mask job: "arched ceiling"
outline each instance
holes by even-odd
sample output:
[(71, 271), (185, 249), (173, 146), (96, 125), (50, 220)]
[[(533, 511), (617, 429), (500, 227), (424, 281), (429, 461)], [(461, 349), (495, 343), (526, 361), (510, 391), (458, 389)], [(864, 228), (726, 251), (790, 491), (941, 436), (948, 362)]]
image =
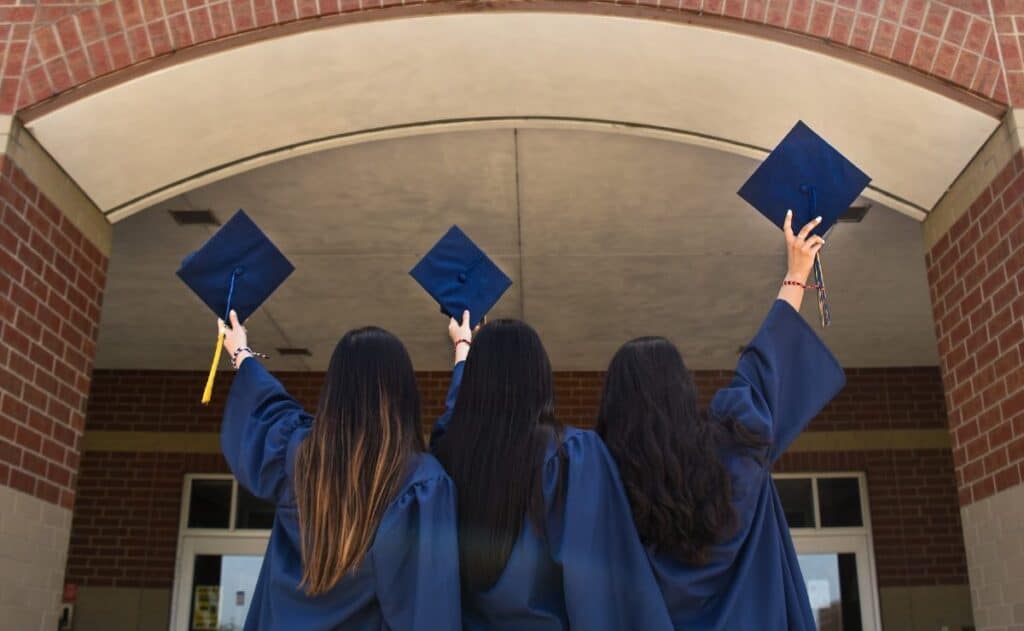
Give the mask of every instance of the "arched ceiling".
[(811, 51), (735, 33), (643, 19), (547, 13), (487, 13), (432, 16), (353, 24), (308, 31), (226, 50), (150, 73), (72, 102), (28, 122), (29, 130), (113, 221), (204, 184), (303, 153), (381, 137), (412, 135), (447, 124), (494, 126), (494, 119), (534, 120), (540, 127), (562, 118), (594, 124), (630, 126), (627, 131), (716, 145), (746, 155), (760, 155), (775, 144), (797, 119), (803, 119), (875, 178), (870, 197), (918, 218), (936, 202), (998, 122), (987, 115), (937, 93), (871, 69)]
[[(214, 333), (212, 315), (173, 274), (182, 258), (208, 238), (213, 227), (175, 225), (167, 209), (210, 209), (222, 222), (242, 206), (295, 264), (296, 271), (249, 323), (253, 347), (271, 352), (279, 346), (308, 347), (313, 355), (303, 359), (272, 357), (274, 369), (324, 369), (336, 340), (348, 328), (373, 323), (389, 328), (406, 341), (418, 369), (447, 369), (450, 352), (437, 306), (406, 273), (451, 223), (457, 223), (490, 253), (515, 282), (492, 314), (523, 317), (540, 330), (557, 370), (601, 370), (619, 344), (637, 335), (664, 334), (677, 341), (694, 368), (732, 368), (738, 347), (749, 340), (775, 294), (785, 268), (780, 233), (734, 193), (758, 162), (729, 152), (664, 140), (588, 130), (510, 128), (439, 133), (371, 142), (300, 156), (223, 179), (166, 201), (116, 223), (98, 347), (98, 368), (203, 369), (208, 365)], [(846, 366), (932, 365), (937, 359), (922, 252), (920, 223), (876, 203), (861, 224), (839, 224), (830, 237), (825, 262), (835, 321), (822, 335)], [(813, 296), (807, 296), (804, 315), (814, 320)]]

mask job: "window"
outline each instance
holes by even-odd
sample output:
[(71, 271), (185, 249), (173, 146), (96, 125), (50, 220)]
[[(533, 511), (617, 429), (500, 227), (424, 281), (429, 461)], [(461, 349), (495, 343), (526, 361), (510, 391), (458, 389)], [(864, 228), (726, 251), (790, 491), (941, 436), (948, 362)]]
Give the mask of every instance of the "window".
[(858, 473), (778, 474), (774, 479), (786, 519), (790, 529), (808, 594), (819, 631), (874, 631), (880, 628), (873, 551), (867, 502), (866, 482), (863, 475)]
[(866, 508), (861, 487), (862, 477), (855, 475), (783, 475), (773, 476), (790, 529), (862, 528), (866, 522), (865, 515)]
[(181, 523), (183, 534), (191, 530), (236, 532), (243, 530), (269, 530), (272, 526), (275, 506), (252, 495), (238, 484), (231, 476), (187, 476), (183, 501), (183, 513)]

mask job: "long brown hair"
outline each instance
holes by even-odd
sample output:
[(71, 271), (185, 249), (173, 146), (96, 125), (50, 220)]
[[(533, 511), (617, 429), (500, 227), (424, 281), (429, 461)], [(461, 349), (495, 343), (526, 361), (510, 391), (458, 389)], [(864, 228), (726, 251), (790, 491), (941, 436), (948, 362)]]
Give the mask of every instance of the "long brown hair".
[(385, 510), (397, 494), (412, 454), (426, 451), (420, 425), (419, 398), (412, 363), (401, 340), (381, 328), (369, 327), (347, 332), (334, 350), (321, 392), (318, 410), (309, 436), (297, 450), (294, 481), (300, 529), (304, 589), (308, 595), (324, 594), (360, 565), (371, 546)]
[[(500, 319), (489, 323), (475, 336), (448, 431), (435, 453), (459, 490), (458, 517), (460, 564), (463, 587), (471, 591), (483, 591), (497, 582), (507, 563), (527, 516), (537, 532), (544, 535), (545, 511), (542, 477), (544, 459), (549, 443), (559, 440), (563, 428), (554, 415), (554, 396), (550, 361), (538, 335), (529, 325), (517, 320)], [(559, 495), (563, 489), (565, 463), (559, 469)]]
[(667, 339), (660, 337), (643, 337), (628, 342), (617, 351), (608, 368), (596, 429), (617, 462), (638, 531), (644, 543), (689, 564), (702, 565), (707, 563), (712, 546), (734, 534), (738, 524), (732, 504), (732, 484), (727, 470), (719, 456), (722, 446), (734, 446), (752, 453), (766, 444), (762, 439), (733, 419), (713, 418), (698, 409), (697, 392), (692, 375), (676, 347)]

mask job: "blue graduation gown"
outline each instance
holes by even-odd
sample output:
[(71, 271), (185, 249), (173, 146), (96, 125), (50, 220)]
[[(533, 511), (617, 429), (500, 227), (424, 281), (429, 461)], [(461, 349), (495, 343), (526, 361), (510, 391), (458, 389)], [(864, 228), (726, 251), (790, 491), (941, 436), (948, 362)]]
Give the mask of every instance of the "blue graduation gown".
[(409, 474), (381, 520), (372, 546), (360, 567), (325, 594), (308, 598), (299, 586), (302, 578), (301, 543), (293, 486), (296, 449), (309, 433), (313, 420), (256, 359), (245, 359), (237, 374), (227, 402), (221, 433), (222, 452), (239, 483), (255, 495), (277, 505), (271, 534), (244, 629), (278, 629), (378, 631), (385, 630), (459, 630), (461, 626), (460, 591), (454, 484), (431, 454), (416, 454), (409, 464)]
[(776, 301), (754, 339), (741, 356), (733, 382), (714, 396), (710, 409), (718, 418), (733, 417), (765, 439), (767, 446), (755, 454), (748, 450), (723, 450), (723, 458), (733, 481), (733, 501), (739, 520), (739, 530), (730, 540), (714, 546), (709, 564), (697, 568), (650, 551), (651, 562), (677, 630), (814, 630), (815, 623), (782, 506), (770, 474), (770, 468), (807, 424), (845, 385), (845, 375), (834, 357), (804, 320), (786, 301)]
[[(556, 501), (560, 462), (554, 442), (549, 445), (543, 466), (544, 495), (547, 508), (546, 539), (540, 535), (527, 517), (499, 580), (486, 591), (463, 595), (463, 626), (469, 631), (551, 631), (571, 628), (586, 631), (671, 630), (671, 623), (638, 533), (615, 464), (600, 438), (594, 432), (568, 428), (561, 442), (567, 461), (566, 491), (563, 503)], [(430, 442), (435, 447), (447, 430), (465, 366), (460, 362), (454, 369), (445, 412), (435, 425)]]

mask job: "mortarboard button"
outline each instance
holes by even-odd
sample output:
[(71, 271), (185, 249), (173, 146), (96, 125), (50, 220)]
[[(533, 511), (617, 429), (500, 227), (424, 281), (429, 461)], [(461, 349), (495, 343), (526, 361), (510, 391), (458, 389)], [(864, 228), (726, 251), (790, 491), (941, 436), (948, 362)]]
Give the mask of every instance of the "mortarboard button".
[(461, 318), (462, 312), (469, 309), (471, 316), (471, 326), (476, 326), (487, 312), (494, 306), (512, 282), (492, 260), (457, 226), (452, 226), (409, 273), (439, 304), (442, 312), (450, 317)]

